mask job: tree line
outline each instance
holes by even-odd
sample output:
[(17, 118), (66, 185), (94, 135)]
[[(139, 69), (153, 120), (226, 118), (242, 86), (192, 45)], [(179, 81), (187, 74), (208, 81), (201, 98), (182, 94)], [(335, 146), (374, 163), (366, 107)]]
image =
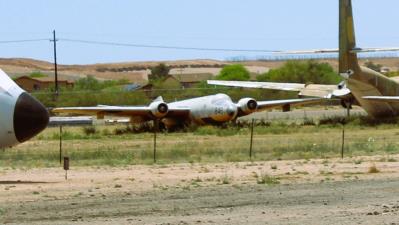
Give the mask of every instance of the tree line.
[[(161, 83), (169, 74), (171, 68), (163, 63), (151, 68), (151, 73), (149, 76), (149, 82), (154, 85), (152, 90), (146, 90), (126, 91), (123, 87), (130, 82), (126, 80), (108, 81), (100, 81), (91, 76), (77, 80), (73, 89), (61, 89), (61, 95), (56, 99), (52, 94), (51, 89), (40, 93), (32, 93), (49, 107), (66, 106), (91, 106), (100, 104), (119, 105), (142, 105), (147, 104), (154, 98), (162, 95), (167, 102), (189, 98), (220, 93), (225, 93), (231, 96), (233, 100), (238, 100), (243, 97), (251, 97), (260, 100), (295, 98), (297, 93), (271, 90), (247, 89), (243, 89), (220, 87), (216, 87), (212, 85), (207, 85), (205, 81), (201, 82), (190, 88), (185, 89), (181, 88), (173, 88), (173, 90), (168, 90)], [(279, 68), (273, 69), (256, 77), (256, 81), (283, 82), (330, 84), (337, 84), (342, 80), (329, 64), (311, 60), (307, 61), (289, 61)], [(214, 79), (227, 80), (247, 81), (251, 79), (251, 74), (242, 64), (231, 64), (223, 67), (221, 71)]]

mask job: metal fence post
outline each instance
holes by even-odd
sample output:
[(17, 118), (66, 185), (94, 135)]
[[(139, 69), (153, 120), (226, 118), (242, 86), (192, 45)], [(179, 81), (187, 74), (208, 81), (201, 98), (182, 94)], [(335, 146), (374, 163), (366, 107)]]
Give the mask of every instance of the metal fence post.
[(60, 165), (62, 165), (62, 138), (63, 132), (62, 125), (60, 125), (59, 134), (60, 135), (59, 138), (59, 157)]
[(250, 144), (249, 155), (251, 161), (252, 159), (253, 143), (253, 137), (254, 127), (255, 119), (252, 119), (251, 128)]
[(345, 123), (343, 123), (342, 126), (342, 140), (341, 153), (341, 157), (343, 160), (344, 156), (345, 140)]

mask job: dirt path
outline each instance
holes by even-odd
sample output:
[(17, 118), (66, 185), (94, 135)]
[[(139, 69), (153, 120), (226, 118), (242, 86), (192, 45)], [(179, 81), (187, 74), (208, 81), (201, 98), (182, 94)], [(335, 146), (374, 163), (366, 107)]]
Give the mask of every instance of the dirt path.
[[(383, 163), (385, 156), (341, 160), (337, 159), (328, 160), (290, 161), (250, 163), (237, 163), (201, 165), (134, 166), (123, 168), (76, 168), (72, 170), (68, 181), (63, 181), (63, 171), (57, 168), (26, 170), (0, 170), (1, 177), (0, 186), (0, 223), (11, 224), (245, 224), (399, 224), (399, 164), (396, 159), (399, 156), (391, 156)], [(264, 184), (257, 184), (262, 176), (268, 178)], [(369, 173), (369, 169), (374, 166), (381, 172)]]

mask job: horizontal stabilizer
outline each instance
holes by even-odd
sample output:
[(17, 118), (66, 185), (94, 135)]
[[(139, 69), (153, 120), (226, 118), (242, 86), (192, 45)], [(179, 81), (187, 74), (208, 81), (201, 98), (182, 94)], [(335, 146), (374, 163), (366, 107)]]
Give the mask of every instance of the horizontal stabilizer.
[[(339, 49), (314, 49), (313, 50), (309, 50), (289, 51), (282, 51), (275, 54), (324, 54), (339, 53)], [(388, 48), (355, 48), (351, 50), (350, 49), (350, 53), (363, 53), (382, 52), (386, 52), (399, 51), (399, 47), (392, 47)]]
[(393, 103), (399, 103), (399, 96), (364, 96), (363, 99), (372, 101), (376, 102)]
[(378, 52), (386, 52), (395, 51), (399, 51), (399, 48), (397, 47), (394, 47), (390, 48), (356, 48), (351, 51), (351, 52), (356, 53), (361, 53)]

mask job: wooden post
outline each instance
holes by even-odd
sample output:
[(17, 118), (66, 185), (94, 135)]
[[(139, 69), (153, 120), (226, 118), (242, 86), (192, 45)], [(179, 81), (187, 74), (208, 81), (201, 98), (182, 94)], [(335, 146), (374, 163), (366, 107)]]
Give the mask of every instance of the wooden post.
[(153, 160), (155, 165), (156, 161), (156, 151), (157, 149), (156, 150), (157, 145), (156, 147), (157, 137), (157, 133), (159, 125), (159, 121), (158, 120), (154, 120), (154, 139), (153, 148), (154, 146), (153, 151)]
[(60, 135), (59, 138), (59, 157), (60, 165), (62, 165), (62, 139), (63, 131), (62, 126), (61, 124), (59, 128), (60, 128), (59, 132), (60, 130), (59, 135)]
[(67, 180), (67, 172), (69, 169), (69, 157), (64, 157), (64, 164), (65, 176), (65, 180)]
[(343, 160), (344, 156), (345, 140), (345, 123), (343, 123), (342, 126), (342, 140), (341, 153), (341, 157)]
[(254, 127), (255, 119), (252, 119), (251, 128), (250, 144), (250, 148), (249, 152), (250, 160), (252, 160), (252, 156), (253, 144), (253, 137)]

